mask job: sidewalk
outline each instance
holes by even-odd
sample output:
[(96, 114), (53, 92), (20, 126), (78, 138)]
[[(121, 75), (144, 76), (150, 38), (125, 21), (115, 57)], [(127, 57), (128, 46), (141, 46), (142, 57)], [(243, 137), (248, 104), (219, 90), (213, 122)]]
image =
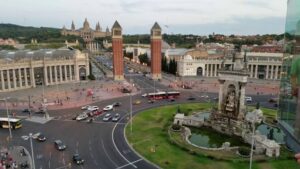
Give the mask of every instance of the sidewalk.
[(8, 149), (4, 147), (1, 147), (0, 152), (1, 152), (1, 156), (0, 169), (4, 169), (9, 168), (13, 169), (16, 168), (21, 168), (21, 165), (27, 164), (29, 169), (32, 168), (32, 160), (28, 150), (21, 146), (15, 146), (9, 149)]
[[(30, 105), (35, 112), (42, 106), (44, 95), (44, 101), (47, 105), (47, 109), (50, 110), (64, 109), (74, 107), (90, 104), (104, 100), (125, 96), (127, 94), (121, 92), (122, 82), (117, 82), (109, 80), (102, 80), (100, 81), (92, 81), (77, 83), (64, 84), (44, 87), (40, 86), (36, 88), (27, 89), (18, 91), (2, 93), (0, 94), (0, 98), (5, 98), (9, 97), (8, 102), (8, 108), (10, 109), (19, 110), (23, 109), (28, 108), (30, 103)], [(5, 109), (5, 103), (0, 101), (0, 109)], [(135, 88), (132, 93), (138, 93), (139, 91)]]
[[(219, 91), (219, 83), (217, 78), (208, 78), (204, 77), (198, 78), (199, 79), (192, 77), (183, 78), (177, 77), (176, 79), (174, 75), (174, 78), (162, 78), (161, 83), (174, 89), (175, 90), (188, 90), (195, 91), (210, 92), (215, 93)], [(247, 84), (246, 87), (246, 94), (251, 95), (255, 94), (259, 94), (263, 95), (268, 94), (272, 95), (277, 96), (279, 92), (279, 81), (261, 80), (253, 79), (249, 79)], [(192, 87), (190, 88), (192, 89), (183, 89), (183, 85)]]

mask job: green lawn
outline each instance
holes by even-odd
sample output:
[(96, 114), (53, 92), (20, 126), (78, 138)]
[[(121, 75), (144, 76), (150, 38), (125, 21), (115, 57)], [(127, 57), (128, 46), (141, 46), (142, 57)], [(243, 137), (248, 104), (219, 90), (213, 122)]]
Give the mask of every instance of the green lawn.
[[(128, 140), (135, 150), (143, 156), (161, 167), (167, 169), (248, 169), (248, 162), (238, 162), (234, 160), (230, 161), (219, 161), (212, 159), (200, 154), (194, 155), (180, 148), (176, 145), (171, 143), (167, 132), (168, 127), (172, 123), (174, 115), (177, 109), (177, 106), (165, 106), (158, 108), (147, 110), (136, 115), (133, 120), (133, 131), (131, 134), (129, 125), (126, 129), (126, 135)], [(296, 169), (300, 168), (294, 160), (287, 160), (283, 161), (277, 160), (272, 160), (264, 163), (254, 163), (253, 169)], [(188, 112), (190, 113), (194, 111), (204, 110), (210, 108), (210, 105), (205, 103), (194, 103), (192, 104), (184, 104), (180, 106), (181, 112)]]

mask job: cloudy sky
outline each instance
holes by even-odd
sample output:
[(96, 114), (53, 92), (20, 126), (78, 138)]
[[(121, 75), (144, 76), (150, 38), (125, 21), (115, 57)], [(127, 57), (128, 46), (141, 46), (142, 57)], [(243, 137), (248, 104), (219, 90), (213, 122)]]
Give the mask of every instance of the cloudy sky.
[(206, 35), (213, 32), (227, 34), (251, 34), (280, 33), (284, 32), (286, 9), (287, 0), (0, 0), (0, 23), (11, 23), (29, 26), (38, 26), (55, 27), (60, 28), (64, 25), (69, 28), (73, 19), (77, 29), (82, 26), (84, 18), (88, 18), (90, 26), (94, 28), (97, 21), (100, 22), (101, 27), (105, 28), (108, 26), (110, 28), (115, 20), (118, 20), (126, 34), (131, 34), (148, 33), (155, 20), (160, 24), (164, 32), (178, 34), (176, 33)]

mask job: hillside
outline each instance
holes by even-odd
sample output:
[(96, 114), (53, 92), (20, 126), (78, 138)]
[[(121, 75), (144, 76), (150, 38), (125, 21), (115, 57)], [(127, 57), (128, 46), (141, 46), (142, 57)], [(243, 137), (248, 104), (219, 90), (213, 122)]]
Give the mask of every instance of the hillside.
[(0, 24), (0, 38), (12, 38), (17, 40), (21, 43), (30, 43), (32, 38), (33, 39), (37, 39), (38, 42), (58, 43), (62, 43), (66, 40), (71, 41), (75, 41), (76, 39), (81, 40), (81, 38), (74, 36), (62, 36), (60, 33), (60, 29), (55, 28), (39, 27), (41, 28), (33, 27), (28, 27), (11, 24)]

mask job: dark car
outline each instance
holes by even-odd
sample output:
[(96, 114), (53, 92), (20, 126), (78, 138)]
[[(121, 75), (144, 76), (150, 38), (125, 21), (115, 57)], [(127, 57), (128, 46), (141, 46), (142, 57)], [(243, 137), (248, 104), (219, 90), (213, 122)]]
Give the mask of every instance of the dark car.
[(57, 150), (61, 151), (66, 149), (66, 145), (60, 140), (56, 140), (55, 139), (54, 144)]
[(79, 154), (74, 154), (72, 159), (74, 160), (72, 161), (78, 165), (83, 164), (84, 163), (84, 159), (81, 158)]
[(45, 114), (45, 110), (43, 109), (40, 109), (34, 113), (38, 114)]
[(23, 108), (22, 113), (28, 113), (28, 115), (31, 111), (28, 109), (24, 109)]
[(115, 122), (119, 121), (121, 116), (120, 115), (118, 112), (117, 115), (116, 113), (112, 119), (113, 122)]
[(176, 101), (175, 100), (174, 98), (171, 98), (167, 101), (172, 102)]
[(120, 102), (116, 102), (112, 104), (114, 107), (118, 107), (122, 105), (121, 104)]
[(196, 98), (194, 97), (190, 97), (186, 100), (196, 100)]
[(39, 134), (37, 138), (38, 141), (42, 142), (46, 141), (46, 138), (43, 134)]

